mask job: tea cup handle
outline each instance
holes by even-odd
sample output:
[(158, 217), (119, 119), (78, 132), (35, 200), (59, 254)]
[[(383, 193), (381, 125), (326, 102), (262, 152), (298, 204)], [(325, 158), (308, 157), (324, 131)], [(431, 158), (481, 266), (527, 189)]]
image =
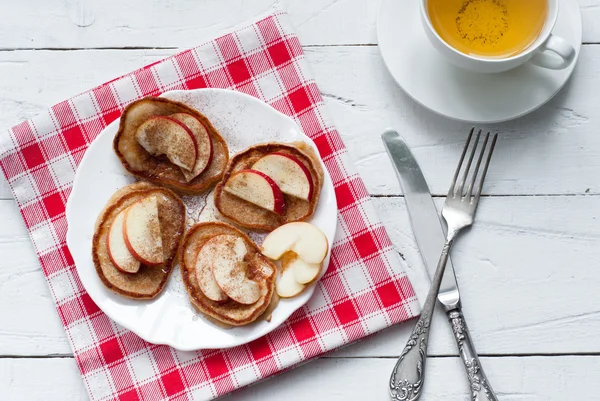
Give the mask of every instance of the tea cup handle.
[[(555, 35), (551, 35), (548, 39), (540, 48), (537, 54), (534, 55), (531, 60), (532, 63), (541, 67), (556, 70), (560, 70), (568, 67), (574, 61), (576, 54), (575, 48), (564, 39)], [(547, 54), (546, 51), (554, 52), (558, 57)]]

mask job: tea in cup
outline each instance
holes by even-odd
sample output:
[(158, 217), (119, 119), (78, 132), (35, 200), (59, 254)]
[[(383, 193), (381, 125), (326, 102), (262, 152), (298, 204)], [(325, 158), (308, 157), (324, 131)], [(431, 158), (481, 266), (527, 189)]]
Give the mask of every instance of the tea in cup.
[[(474, 71), (488, 73), (505, 71), (516, 67), (530, 60), (535, 64), (549, 69), (562, 69), (568, 67), (574, 60), (576, 53), (574, 48), (565, 40), (551, 33), (558, 16), (558, 0), (421, 0), (421, 15), (427, 33), (434, 46), (455, 65)], [(552, 52), (557, 55), (548, 55), (546, 51)]]

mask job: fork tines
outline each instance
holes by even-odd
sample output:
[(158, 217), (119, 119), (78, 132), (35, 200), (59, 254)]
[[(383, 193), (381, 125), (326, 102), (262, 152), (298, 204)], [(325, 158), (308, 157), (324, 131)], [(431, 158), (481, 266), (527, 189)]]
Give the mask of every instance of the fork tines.
[[(471, 198), (473, 202), (479, 199), (485, 178), (498, 135), (494, 133), (491, 143), (488, 147), (490, 136), (490, 131), (485, 135), (483, 143), (479, 150), (479, 155), (474, 169), (471, 172), (471, 165), (477, 153), (482, 130), (479, 130), (473, 142), (472, 139), (475, 128), (472, 128), (469, 134), (449, 191), (448, 196), (466, 198)], [(486, 155), (485, 165), (481, 174), (479, 174), (480, 167), (485, 155)], [(470, 147), (471, 149), (467, 163), (463, 162)], [(462, 170), (463, 174), (462, 177), (456, 188), (455, 185)], [(465, 191), (465, 184), (469, 184)], [(477, 182), (478, 174), (480, 179)]]

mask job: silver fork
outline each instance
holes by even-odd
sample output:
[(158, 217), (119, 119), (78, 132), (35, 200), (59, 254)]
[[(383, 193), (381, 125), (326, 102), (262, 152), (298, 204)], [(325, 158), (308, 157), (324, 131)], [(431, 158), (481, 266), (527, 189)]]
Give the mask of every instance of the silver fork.
[[(463, 229), (472, 225), (485, 179), (497, 138), (497, 133), (493, 137), (489, 147), (490, 133), (486, 135), (478, 156), (474, 169), (470, 169), (476, 156), (481, 133), (481, 129), (477, 135), (466, 163), (464, 163), (473, 135), (473, 130), (471, 130), (457, 168), (446, 199), (442, 212), (448, 228), (446, 239), (429, 292), (419, 319), (398, 361), (395, 366), (390, 379), (390, 393), (393, 401), (411, 401), (416, 400), (420, 397), (423, 386), (427, 344), (432, 316), (451, 247), (458, 233)], [(491, 394), (495, 397), (484, 376), (480, 376), (480, 386), (487, 397)], [(483, 171), (479, 174), (480, 167), (487, 152), (487, 156)], [(473, 390), (471, 399), (475, 401), (480, 399)], [(461, 180), (456, 183), (463, 170)]]

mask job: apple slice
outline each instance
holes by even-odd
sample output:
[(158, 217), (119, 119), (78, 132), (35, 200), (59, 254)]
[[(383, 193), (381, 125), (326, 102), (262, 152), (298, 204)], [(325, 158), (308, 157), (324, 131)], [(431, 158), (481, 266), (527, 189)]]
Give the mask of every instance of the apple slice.
[(313, 181), (310, 173), (306, 166), (296, 157), (290, 154), (280, 153), (271, 153), (261, 158), (253, 164), (252, 169), (263, 172), (275, 181), (283, 193), (291, 196), (309, 201), (312, 197), (313, 193)]
[(196, 276), (200, 289), (205, 296), (211, 300), (217, 302), (223, 302), (227, 300), (228, 296), (221, 289), (215, 279), (213, 273), (213, 260), (215, 260), (219, 251), (219, 240), (224, 236), (215, 236), (209, 240), (201, 247), (196, 260)]
[(276, 260), (280, 259), (283, 254), (289, 251), (293, 251), (300, 258), (304, 261), (311, 264), (318, 264), (322, 263), (326, 256), (328, 251), (328, 241), (324, 233), (318, 228), (310, 223), (302, 222), (293, 222), (281, 226), (274, 230), (264, 239), (261, 249), (261, 253), (271, 259)]
[(277, 280), (276, 285), (276, 291), (279, 297), (284, 298), (291, 298), (299, 294), (304, 290), (306, 286), (300, 283), (295, 279), (293, 270), (288, 268), (289, 269), (283, 269)]
[(258, 283), (252, 280), (247, 277), (247, 265), (244, 261), (247, 251), (246, 246), (242, 238), (230, 235), (221, 235), (217, 237), (215, 251), (212, 263), (212, 271), (215, 279), (218, 285), (224, 293), (236, 302), (247, 305), (255, 303), (260, 297), (260, 287)]
[(164, 262), (164, 255), (162, 241), (161, 230), (158, 213), (158, 204), (156, 196), (149, 196), (135, 203), (128, 208), (125, 215), (123, 227), (123, 234), (126, 245), (128, 249), (135, 258), (144, 264), (149, 265), (158, 265)]
[(281, 261), (283, 270), (289, 269), (289, 270), (293, 271), (295, 280), (301, 284), (308, 284), (314, 281), (318, 276), (321, 270), (322, 263), (316, 264), (306, 262), (293, 252), (288, 252), (282, 256)]
[(198, 145), (195, 137), (191, 130), (184, 124), (177, 120), (166, 116), (157, 116), (149, 119), (139, 126), (136, 132), (136, 138), (139, 144), (148, 152), (154, 156), (166, 155), (170, 162), (188, 171), (192, 171), (196, 162), (198, 151)]
[(181, 170), (187, 182), (190, 181), (202, 173), (210, 165), (212, 158), (212, 143), (208, 131), (201, 121), (191, 114), (183, 113), (176, 113), (168, 116), (184, 124), (194, 135), (197, 145), (197, 155), (196, 162), (191, 171), (189, 171), (183, 168)]
[(107, 246), (109, 258), (115, 267), (122, 272), (131, 274), (136, 273), (139, 271), (141, 263), (130, 252), (126, 245), (123, 233), (123, 227), (125, 214), (125, 210), (119, 213), (113, 221), (110, 227), (107, 237)]
[(285, 210), (285, 202), (283, 194), (278, 186), (270, 177), (263, 173), (255, 170), (248, 169), (242, 170), (232, 175), (227, 181), (224, 186), (224, 190), (229, 193), (269, 211), (279, 214), (283, 214)]

